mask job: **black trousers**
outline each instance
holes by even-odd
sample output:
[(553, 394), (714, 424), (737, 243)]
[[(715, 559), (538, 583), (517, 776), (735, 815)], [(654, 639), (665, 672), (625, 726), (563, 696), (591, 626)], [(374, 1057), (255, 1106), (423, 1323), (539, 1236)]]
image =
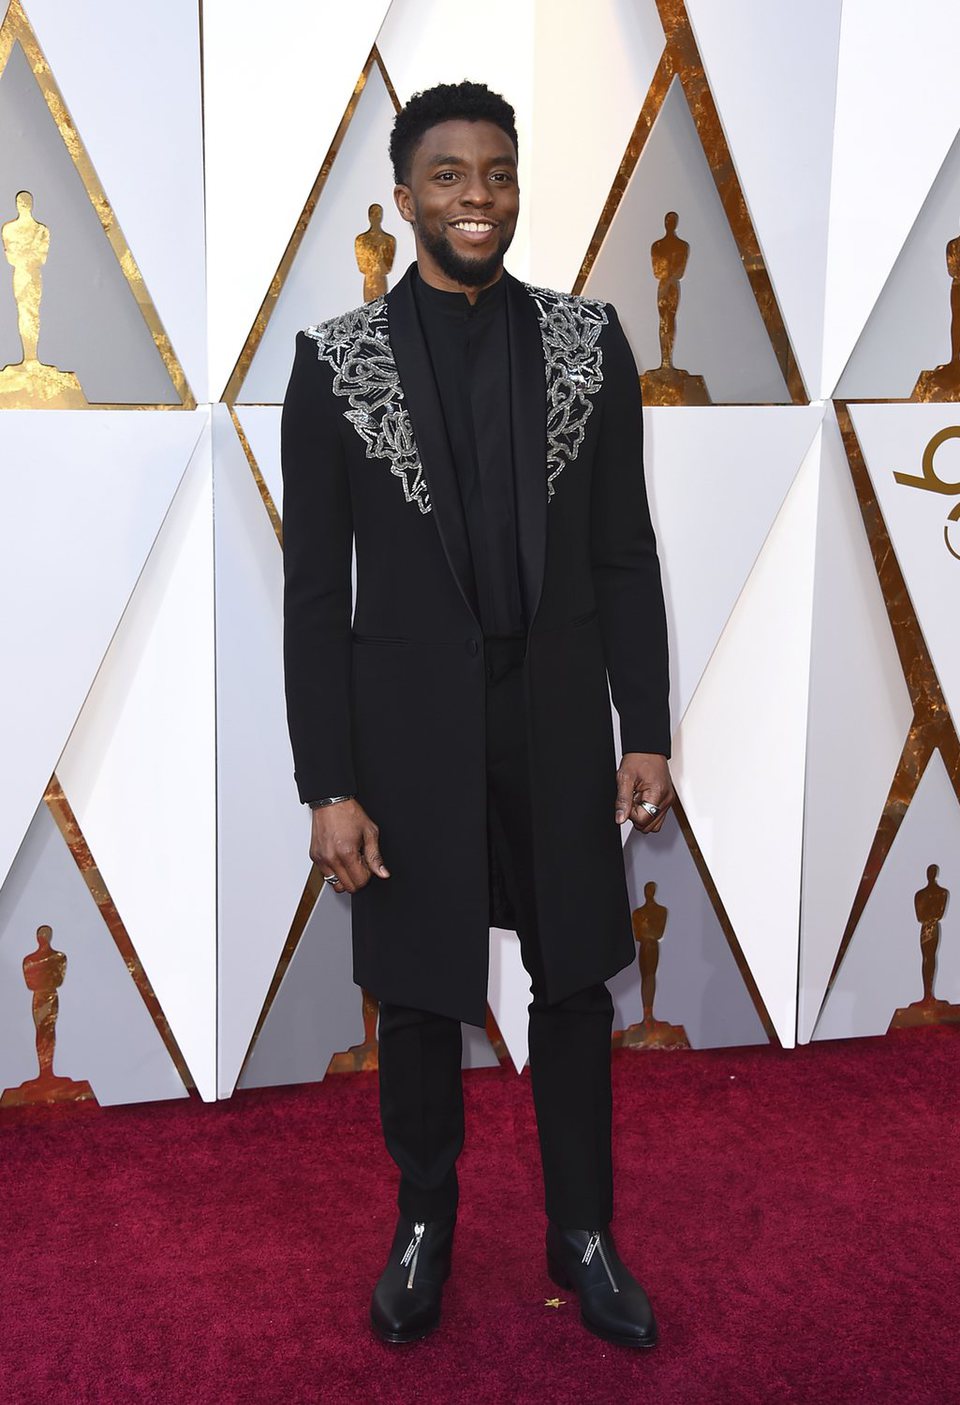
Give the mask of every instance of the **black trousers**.
[[(529, 1014), (529, 1059), (542, 1159), (547, 1217), (563, 1228), (602, 1227), (612, 1218), (610, 1039), (614, 1005), (604, 984), (595, 985), (551, 1006), (546, 999), (532, 879), (533, 857), (522, 674), (522, 640), (488, 639), (485, 646), (486, 667), (487, 777), (489, 842), (495, 851), (517, 919), (523, 963), (532, 981)], [(401, 1173), (398, 1201), (401, 1213), (414, 1220), (432, 1220), (454, 1213), (458, 1199), (456, 1161), (463, 1144), (464, 1124), (461, 1072), (462, 1039), (459, 1021), (411, 1008), (381, 1003), (379, 1031), (380, 1105), (385, 1144)]]

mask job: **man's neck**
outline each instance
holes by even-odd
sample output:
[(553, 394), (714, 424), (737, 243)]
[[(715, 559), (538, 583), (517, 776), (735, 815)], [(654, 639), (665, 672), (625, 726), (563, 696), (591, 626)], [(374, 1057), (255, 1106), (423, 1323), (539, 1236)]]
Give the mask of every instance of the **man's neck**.
[(466, 296), (471, 305), (475, 304), (480, 293), (498, 282), (504, 274), (504, 266), (502, 262), (492, 277), (481, 285), (472, 285), (464, 284), (450, 278), (434, 263), (424, 258), (422, 254), (418, 253), (417, 264), (419, 275), (423, 281), (430, 286), (443, 291), (461, 293)]

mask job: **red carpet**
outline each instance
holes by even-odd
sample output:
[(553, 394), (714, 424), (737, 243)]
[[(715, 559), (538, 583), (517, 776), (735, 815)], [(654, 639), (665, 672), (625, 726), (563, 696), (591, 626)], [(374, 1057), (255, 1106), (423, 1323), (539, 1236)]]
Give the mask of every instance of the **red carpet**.
[(615, 1056), (619, 1244), (656, 1302), (663, 1337), (659, 1349), (642, 1357), (591, 1338), (578, 1325), (576, 1305), (543, 1306), (557, 1292), (543, 1272), (537, 1153), (527, 1080), (491, 1069), (468, 1074), (468, 1146), (462, 1161), (462, 1211), (442, 1329), (422, 1345), (390, 1350), (373, 1340), (365, 1323), (368, 1297), (392, 1229), (392, 1171), (378, 1138), (375, 1078), (360, 1073), (301, 1088), (245, 1093), (217, 1107), (185, 1102), (106, 1110), (84, 1107), (16, 1111), (0, 1116), (2, 1292), (0, 1399), (4, 1405), (174, 1405), (297, 1405), (301, 1402), (476, 1402), (654, 1402), (658, 1405), (741, 1402), (931, 1402), (960, 1401), (958, 1031), (936, 1030), (780, 1052), (771, 1049)]

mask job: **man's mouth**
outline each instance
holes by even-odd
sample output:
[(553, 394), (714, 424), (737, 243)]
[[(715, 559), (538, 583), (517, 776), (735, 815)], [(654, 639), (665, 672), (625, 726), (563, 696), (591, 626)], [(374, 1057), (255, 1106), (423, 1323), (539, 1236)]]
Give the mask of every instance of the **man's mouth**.
[(482, 219), (460, 219), (448, 222), (452, 228), (472, 242), (480, 242), (492, 233), (497, 227), (496, 223)]

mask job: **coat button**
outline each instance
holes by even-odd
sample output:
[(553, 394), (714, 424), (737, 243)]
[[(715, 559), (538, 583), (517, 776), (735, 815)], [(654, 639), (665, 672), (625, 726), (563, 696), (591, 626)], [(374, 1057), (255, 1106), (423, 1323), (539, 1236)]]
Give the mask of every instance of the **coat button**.
[(479, 642), (475, 639), (471, 639), (467, 641), (467, 652), (473, 656), (476, 656), (479, 651)]

